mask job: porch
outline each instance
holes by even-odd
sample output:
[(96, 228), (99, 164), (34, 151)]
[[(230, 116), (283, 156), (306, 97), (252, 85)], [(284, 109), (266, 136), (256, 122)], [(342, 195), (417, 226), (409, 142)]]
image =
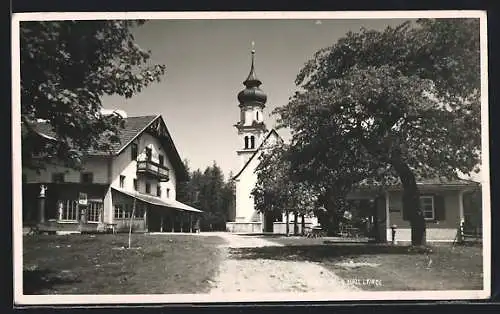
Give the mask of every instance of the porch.
[[(132, 222), (132, 230), (136, 232), (145, 232), (156, 233), (171, 232), (191, 233), (199, 231), (199, 222), (202, 211), (172, 199), (163, 199), (158, 197), (137, 192), (131, 192), (115, 188), (112, 188), (112, 195), (114, 211), (114, 221), (117, 231), (128, 231)], [(135, 212), (133, 209), (135, 202)]]
[(102, 232), (106, 229), (103, 223), (103, 201), (108, 185), (94, 184), (54, 183), (48, 183), (46, 184), (24, 184), (22, 193), (23, 195), (23, 225), (29, 232), (58, 233), (73, 233)]

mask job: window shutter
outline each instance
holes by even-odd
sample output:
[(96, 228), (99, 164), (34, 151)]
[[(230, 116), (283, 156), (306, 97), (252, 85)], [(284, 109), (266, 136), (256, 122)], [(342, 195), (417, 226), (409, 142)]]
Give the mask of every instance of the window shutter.
[(435, 219), (438, 221), (442, 221), (446, 219), (445, 216), (445, 210), (444, 197), (441, 195), (434, 195), (434, 201)]

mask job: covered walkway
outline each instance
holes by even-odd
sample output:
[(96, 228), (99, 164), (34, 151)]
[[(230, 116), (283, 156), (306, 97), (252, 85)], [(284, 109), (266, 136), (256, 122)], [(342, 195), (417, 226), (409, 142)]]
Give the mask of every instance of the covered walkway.
[(197, 223), (200, 219), (200, 215), (203, 211), (173, 199), (163, 199), (150, 195), (143, 194), (138, 192), (130, 192), (115, 188), (113, 190), (147, 205), (146, 208), (145, 218), (146, 228), (148, 232), (195, 232)]

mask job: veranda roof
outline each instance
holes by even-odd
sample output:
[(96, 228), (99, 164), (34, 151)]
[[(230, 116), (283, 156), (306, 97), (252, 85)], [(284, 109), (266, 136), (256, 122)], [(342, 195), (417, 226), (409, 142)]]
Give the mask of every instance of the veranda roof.
[(165, 200), (158, 197), (137, 192), (134, 193), (116, 188), (111, 188), (118, 192), (131, 197), (147, 203), (153, 205), (159, 206), (161, 207), (172, 208), (187, 211), (200, 213), (204, 212), (181, 202), (174, 200)]

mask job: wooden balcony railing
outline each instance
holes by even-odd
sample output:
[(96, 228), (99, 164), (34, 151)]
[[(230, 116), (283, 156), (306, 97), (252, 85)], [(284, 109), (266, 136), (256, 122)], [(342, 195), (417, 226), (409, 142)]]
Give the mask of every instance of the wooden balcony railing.
[(169, 169), (163, 165), (161, 165), (155, 162), (146, 160), (147, 161), (137, 161), (137, 173), (140, 173), (149, 175), (153, 176), (157, 178), (161, 181), (168, 181), (169, 179)]

